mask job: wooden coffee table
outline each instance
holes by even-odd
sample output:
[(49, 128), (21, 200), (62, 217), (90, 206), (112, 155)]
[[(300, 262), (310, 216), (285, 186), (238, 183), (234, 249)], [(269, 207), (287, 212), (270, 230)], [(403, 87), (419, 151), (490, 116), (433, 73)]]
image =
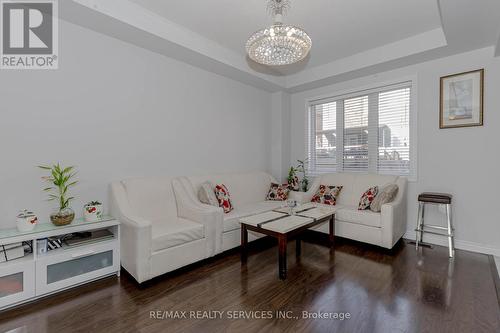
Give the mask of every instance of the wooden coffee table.
[(293, 216), (287, 213), (288, 209), (281, 209), (251, 216), (240, 219), (241, 229), (241, 262), (246, 264), (247, 260), (248, 230), (264, 234), (278, 239), (279, 259), (279, 278), (283, 280), (287, 278), (287, 244), (289, 239), (296, 238), (296, 255), (300, 257), (301, 251), (301, 242), (300, 235), (305, 231), (310, 228), (329, 221), (329, 245), (333, 249), (335, 232), (335, 208), (331, 207), (316, 206), (311, 204), (306, 204), (296, 208)]

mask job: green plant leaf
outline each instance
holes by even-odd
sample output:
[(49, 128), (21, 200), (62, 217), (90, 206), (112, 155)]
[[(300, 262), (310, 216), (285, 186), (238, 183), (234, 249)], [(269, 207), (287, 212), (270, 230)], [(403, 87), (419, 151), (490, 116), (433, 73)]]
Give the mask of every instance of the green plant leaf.
[(74, 169), (74, 166), (68, 166), (70, 167), (66, 167), (62, 172), (63, 173), (70, 173), (70, 171)]

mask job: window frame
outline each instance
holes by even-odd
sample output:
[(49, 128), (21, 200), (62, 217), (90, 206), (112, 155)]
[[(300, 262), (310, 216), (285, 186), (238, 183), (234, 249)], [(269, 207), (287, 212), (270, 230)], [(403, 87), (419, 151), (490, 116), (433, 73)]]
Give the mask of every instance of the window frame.
[[(417, 166), (417, 133), (418, 109), (417, 105), (418, 87), (416, 74), (414, 75), (383, 82), (375, 82), (360, 87), (336, 91), (331, 93), (306, 99), (305, 104), (305, 133), (306, 137), (305, 144), (305, 155), (309, 160), (309, 165), (315, 165), (315, 143), (312, 139), (311, 131), (313, 131), (311, 124), (315, 119), (313, 108), (315, 105), (333, 102), (337, 102), (336, 122), (344, 124), (344, 112), (338, 112), (343, 110), (343, 103), (345, 99), (354, 98), (361, 96), (368, 95), (378, 92), (388, 91), (399, 88), (410, 87), (411, 91), (410, 96), (409, 129), (410, 147), (409, 158), (409, 175), (398, 175), (406, 177), (411, 182), (416, 182), (418, 173)], [(336, 168), (314, 168), (308, 167), (307, 173), (312, 176), (328, 173), (345, 172), (342, 170), (338, 170), (338, 161), (342, 161), (344, 146), (343, 133), (344, 127), (342, 124), (342, 133), (337, 133), (336, 145), (337, 161)], [(378, 170), (372, 169), (373, 165), (368, 165), (368, 173), (378, 173)], [(378, 122), (378, 111), (376, 115)], [(369, 117), (374, 116), (369, 113)]]

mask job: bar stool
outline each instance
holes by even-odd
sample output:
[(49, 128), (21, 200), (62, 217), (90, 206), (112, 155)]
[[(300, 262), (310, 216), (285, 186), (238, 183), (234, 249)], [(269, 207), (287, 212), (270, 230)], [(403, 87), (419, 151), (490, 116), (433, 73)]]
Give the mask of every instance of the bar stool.
[[(418, 197), (419, 206), (418, 211), (416, 234), (416, 251), (419, 247), (419, 243), (422, 243), (423, 234), (426, 233), (448, 237), (449, 255), (450, 259), (454, 257), (454, 235), (451, 214), (451, 205), (452, 195), (443, 193), (437, 193), (423, 192)], [(425, 204), (430, 204), (445, 205), (446, 209), (447, 225), (446, 227), (434, 225), (425, 225), (424, 222)], [(426, 230), (426, 228), (447, 231), (445, 233)]]

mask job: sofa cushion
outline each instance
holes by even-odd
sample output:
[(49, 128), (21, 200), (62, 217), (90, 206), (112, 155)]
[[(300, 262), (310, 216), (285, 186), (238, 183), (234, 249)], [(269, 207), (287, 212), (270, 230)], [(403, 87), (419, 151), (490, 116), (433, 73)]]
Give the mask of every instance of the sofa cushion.
[(313, 202), (315, 202), (328, 205), (336, 205), (337, 198), (343, 187), (344, 186), (334, 186), (320, 185), (318, 190), (311, 200)]
[(219, 206), (217, 196), (216, 198), (215, 191), (214, 187), (209, 181), (202, 183), (199, 189), (198, 194), (198, 198), (202, 203), (218, 207)]
[(228, 213), (233, 210), (233, 207), (231, 203), (230, 195), (229, 191), (225, 185), (223, 184), (217, 184), (215, 187), (215, 195), (217, 198), (219, 205), (219, 206), (223, 208), (224, 213)]
[(395, 183), (399, 176), (373, 174), (345, 173), (339, 172), (341, 173), (335, 173), (325, 174), (320, 177), (319, 182), (320, 184), (329, 185), (344, 186), (337, 199), (337, 205), (353, 206), (358, 204), (360, 198), (364, 191), (370, 187), (375, 186), (381, 187), (389, 183)]
[(264, 201), (268, 192), (271, 182), (275, 182), (271, 176), (264, 172), (253, 172), (249, 173), (221, 174), (199, 176), (193, 176), (187, 177), (192, 186), (195, 196), (202, 182), (208, 181), (214, 184), (224, 184), (229, 189), (231, 196), (231, 202), (234, 208), (238, 208), (243, 205), (250, 203), (254, 203)]
[(229, 213), (224, 215), (223, 226), (223, 232), (226, 232), (238, 229), (240, 228), (239, 218), (245, 217), (269, 211), (279, 208), (284, 204), (279, 201), (264, 201), (260, 202), (251, 204), (247, 204), (235, 209)]
[(336, 199), (336, 205), (356, 205), (358, 200), (361, 193), (357, 195), (355, 200), (353, 200), (353, 195), (352, 190), (354, 181), (358, 174), (346, 173), (332, 173), (320, 176), (320, 183), (329, 186), (342, 186), (342, 189)]
[(383, 188), (381, 189), (375, 198), (372, 202), (370, 206), (370, 210), (374, 212), (380, 212), (381, 210), (381, 206), (387, 203), (389, 203), (393, 201), (396, 196), (398, 192), (398, 185), (394, 184), (388, 184)]
[(358, 210), (363, 210), (368, 209), (378, 193), (378, 186), (374, 186), (369, 188), (362, 194), (358, 204)]
[(276, 183), (271, 183), (271, 185), (269, 191), (267, 195), (266, 200), (279, 201), (283, 201), (287, 200), (289, 192), (288, 184), (281, 185)]
[(152, 224), (152, 251), (157, 251), (173, 247), (196, 240), (204, 238), (205, 234), (204, 225), (180, 218), (179, 218), (173, 221), (154, 221)]
[(343, 206), (337, 210), (336, 215), (336, 220), (359, 224), (374, 227), (381, 227), (381, 214), (373, 212), (370, 210), (358, 210), (357, 206)]
[(345, 205), (357, 205), (360, 198), (363, 193), (370, 187), (377, 186), (381, 189), (381, 188), (389, 183), (394, 183), (398, 180), (398, 176), (387, 175), (369, 174), (359, 174), (355, 179), (353, 185), (353, 199), (352, 203)]

